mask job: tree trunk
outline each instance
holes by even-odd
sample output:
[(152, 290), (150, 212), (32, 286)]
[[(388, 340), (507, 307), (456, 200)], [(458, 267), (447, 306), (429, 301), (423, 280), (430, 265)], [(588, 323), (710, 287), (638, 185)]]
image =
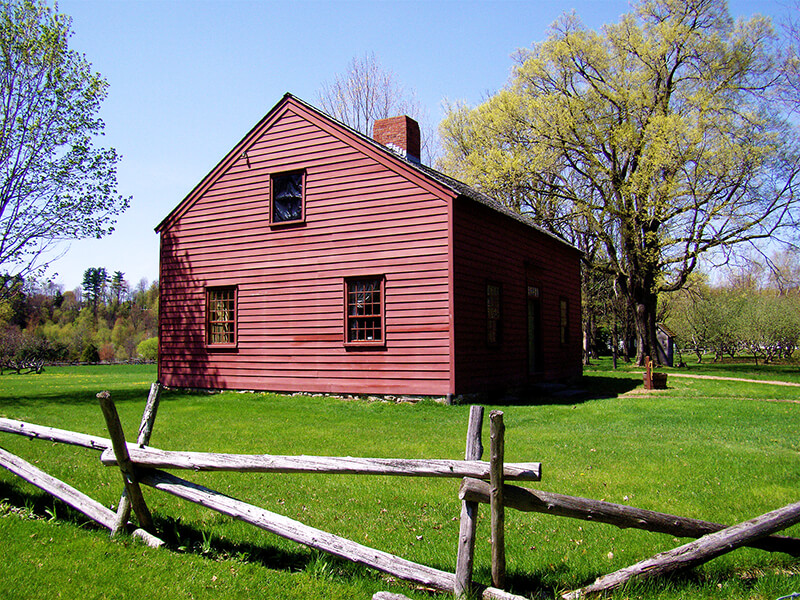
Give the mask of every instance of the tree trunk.
[(586, 316), (584, 321), (583, 342), (583, 365), (590, 365), (594, 333), (594, 315), (589, 312)]
[(631, 291), (630, 302), (634, 320), (637, 343), (637, 364), (643, 366), (648, 355), (657, 364), (661, 364), (657, 349), (656, 327), (657, 313), (657, 295), (652, 285), (637, 285)]
[[(643, 366), (647, 356), (653, 356), (655, 347), (651, 342), (655, 337), (655, 320), (657, 297), (654, 291), (653, 277), (634, 273), (633, 277), (619, 272), (616, 277), (615, 286), (626, 304), (632, 323), (631, 337), (635, 340), (636, 348), (636, 361), (638, 365)], [(626, 348), (626, 354), (630, 351)], [(626, 360), (630, 357), (626, 356)]]
[(616, 320), (615, 318), (613, 329), (612, 338), (612, 357), (613, 369), (617, 371), (618, 365), (618, 351), (619, 341)]

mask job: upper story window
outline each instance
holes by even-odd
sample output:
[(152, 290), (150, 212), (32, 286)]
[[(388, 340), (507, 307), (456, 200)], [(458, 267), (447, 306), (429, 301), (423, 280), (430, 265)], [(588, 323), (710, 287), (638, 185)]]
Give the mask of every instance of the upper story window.
[(271, 176), (271, 224), (295, 223), (304, 221), (304, 201), (305, 171), (294, 171)]
[(345, 306), (346, 310), (345, 321), (345, 340), (347, 344), (360, 345), (384, 345), (384, 309), (385, 311), (383, 277), (370, 277), (368, 278), (359, 278), (347, 279), (345, 283)]
[(496, 345), (500, 343), (501, 323), (501, 285), (489, 283), (486, 287), (487, 311), (487, 343), (490, 345)]
[(237, 309), (237, 289), (232, 286), (208, 288), (206, 292), (206, 337), (208, 346), (234, 346), (237, 341), (236, 313)]

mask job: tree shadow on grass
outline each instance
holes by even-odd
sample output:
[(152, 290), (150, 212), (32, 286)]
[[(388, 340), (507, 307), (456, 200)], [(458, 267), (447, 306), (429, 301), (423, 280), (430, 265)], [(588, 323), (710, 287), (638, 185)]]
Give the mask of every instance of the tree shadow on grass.
[(752, 378), (755, 372), (764, 378), (774, 377), (778, 379), (787, 374), (796, 374), (798, 370), (798, 363), (790, 364), (762, 364), (761, 362), (757, 365), (751, 360), (744, 360), (741, 362), (727, 361), (715, 362), (710, 361), (699, 364), (692, 364), (685, 368), (675, 371), (701, 375), (703, 374), (714, 375), (718, 375), (723, 370), (725, 375), (733, 377)]
[(50, 495), (37, 489), (27, 491), (21, 488), (14, 482), (0, 482), (0, 501), (8, 504), (13, 512), (26, 515), (29, 519), (44, 520), (55, 520), (72, 524), (83, 529), (106, 531), (104, 528), (73, 508)]
[[(265, 538), (263, 544), (226, 539), (221, 536), (215, 536), (192, 523), (183, 523), (180, 516), (176, 518), (154, 512), (152, 516), (157, 536), (165, 543), (161, 550), (178, 554), (194, 555), (213, 561), (235, 561), (250, 564), (255, 564), (274, 571), (305, 572), (314, 577), (345, 581), (358, 577), (362, 578), (377, 579), (381, 577), (378, 571), (357, 563), (292, 542), (297, 550), (283, 548), (269, 544), (269, 537), (275, 535), (261, 530)], [(11, 510), (25, 518), (72, 525), (86, 530), (108, 535), (108, 530), (94, 522), (61, 501), (39, 490), (25, 491), (13, 482), (8, 483), (0, 481), (0, 501), (11, 506)], [(127, 544), (132, 538), (124, 536), (116, 539)], [(434, 568), (445, 568), (434, 564)]]
[(177, 552), (201, 555), (213, 560), (235, 559), (243, 562), (256, 563), (273, 570), (299, 571), (304, 570), (313, 559), (312, 554), (298, 546), (298, 550), (288, 550), (268, 545), (259, 545), (248, 542), (233, 541), (213, 536), (191, 524), (182, 522), (180, 517), (163, 516), (154, 514), (154, 523), (159, 537), (165, 542), (167, 549)]
[[(266, 544), (260, 545), (244, 542), (229, 541), (218, 537), (214, 537), (191, 524), (183, 523), (180, 518), (175, 518), (154, 513), (153, 518), (157, 536), (165, 542), (165, 549), (177, 553), (194, 554), (214, 560), (225, 560), (229, 559), (258, 564), (273, 570), (300, 571), (305, 569), (315, 558), (312, 553), (298, 545), (298, 551), (290, 551)], [(32, 519), (70, 524), (79, 528), (108, 534), (108, 530), (91, 520), (75, 509), (44, 492), (36, 490), (26, 491), (12, 482), (0, 482), (0, 500), (11, 507), (11, 511)]]
[[(37, 406), (68, 405), (76, 406), (81, 405), (94, 405), (98, 404), (97, 393), (106, 389), (110, 390), (112, 400), (117, 404), (132, 403), (143, 403), (147, 400), (149, 392), (149, 386), (145, 388), (140, 384), (133, 384), (129, 386), (99, 386), (96, 391), (80, 390), (71, 390), (63, 391), (51, 389), (41, 389), (30, 393), (11, 396), (4, 396), (0, 393), (0, 409)], [(201, 396), (208, 396), (212, 392), (204, 391), (195, 391), (162, 389), (159, 402), (163, 404), (179, 397), (183, 398), (194, 395)]]
[[(758, 586), (759, 577), (743, 578), (739, 568), (732, 567), (717, 573), (711, 574), (695, 568), (688, 568), (657, 577), (648, 578), (634, 577), (623, 584), (620, 588), (607, 592), (628, 598), (654, 598), (668, 590), (680, 597), (688, 598), (706, 596), (706, 589), (722, 588), (726, 581), (736, 580), (736, 585), (748, 590), (755, 590)], [(504, 590), (537, 600), (560, 600), (562, 593), (568, 589), (578, 589), (609, 573), (597, 571), (583, 581), (578, 580), (565, 564), (549, 564), (528, 573), (511, 570), (506, 574)], [(476, 577), (483, 581), (491, 581), (491, 567), (487, 565), (475, 568)]]
[[(42, 390), (38, 392), (10, 397), (0, 397), (0, 407), (16, 407), (60, 404), (65, 405), (98, 404), (96, 394), (103, 390), (99, 389), (95, 392), (80, 390), (61, 391), (55, 390)], [(132, 386), (128, 388), (114, 388), (111, 392), (111, 397), (115, 403), (138, 402), (143, 402), (147, 399), (148, 390), (142, 390), (141, 386)]]
[[(512, 593), (537, 600), (556, 600), (561, 598), (558, 593), (560, 585), (554, 582), (568, 578), (569, 574), (568, 569), (564, 564), (551, 565), (552, 569), (547, 573), (523, 573), (511, 570), (506, 573), (504, 589)], [(474, 568), (474, 578), (480, 581), (491, 581), (491, 567), (487, 565)]]

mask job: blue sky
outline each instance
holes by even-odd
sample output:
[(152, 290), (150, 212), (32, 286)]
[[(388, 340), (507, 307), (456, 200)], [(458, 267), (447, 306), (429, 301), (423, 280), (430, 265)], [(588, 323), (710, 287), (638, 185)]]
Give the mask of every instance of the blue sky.
[[(97, 144), (116, 148), (123, 157), (118, 170), (119, 192), (133, 198), (131, 208), (119, 218), (115, 233), (105, 239), (72, 242), (64, 257), (53, 264), (50, 274), (68, 290), (80, 285), (85, 268), (104, 267), (110, 272), (122, 271), (133, 286), (143, 279), (158, 279), (158, 238), (153, 229), (287, 91), (315, 105), (321, 85), (344, 71), (352, 58), (374, 51), (381, 64), (408, 88), (412, 88), (434, 124), (442, 120), (444, 99), (475, 104), (505, 84), (512, 64), (511, 53), (543, 39), (549, 24), (565, 11), (575, 10), (592, 29), (616, 20), (631, 8), (626, 0), (390, 1), (379, 1), (129, 0), (60, 0), (59, 10), (73, 17), (72, 48), (81, 52), (110, 83), (109, 95), (100, 113), (106, 124), (106, 136)], [(782, 0), (738, 0), (729, 3), (733, 16), (756, 14), (784, 15), (787, 3)]]

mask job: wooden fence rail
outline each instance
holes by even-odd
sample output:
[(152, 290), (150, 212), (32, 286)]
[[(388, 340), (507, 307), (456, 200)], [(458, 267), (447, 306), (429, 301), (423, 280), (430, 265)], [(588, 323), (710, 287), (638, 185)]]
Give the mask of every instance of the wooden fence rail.
[[(124, 506), (131, 497), (141, 524), (150, 528), (152, 523), (138, 484), (144, 484), (244, 521), (265, 530), (342, 558), (363, 564), (403, 579), (455, 594), (459, 588), (456, 575), (412, 562), (402, 558), (305, 525), (301, 523), (200, 486), (159, 470), (154, 467), (217, 471), (350, 474), (464, 478), (536, 481), (541, 479), (541, 463), (509, 463), (480, 461), (480, 431), (483, 410), (474, 406), (471, 415), (480, 414), (480, 419), (470, 421), (470, 435), (477, 440), (477, 450), (467, 451), (474, 460), (407, 459), (301, 456), (250, 455), (166, 451), (145, 446), (153, 426), (158, 399), (158, 387), (154, 386), (149, 397), (136, 445), (126, 442), (112, 401), (107, 393), (98, 394), (111, 438), (107, 438), (7, 419), (0, 417), (0, 431), (102, 451), (101, 460), (106, 466), (120, 466), (125, 486), (120, 511), (116, 513), (86, 495), (0, 448), (0, 465), (75, 508), (114, 533), (119, 529), (120, 519), (127, 518), (130, 505)], [(525, 600), (495, 587), (477, 586), (470, 581), (474, 539), (469, 551), (469, 579), (460, 589), (486, 600)], [(162, 541), (140, 528), (133, 533), (151, 545), (162, 545)]]
[[(154, 531), (154, 526), (150, 512), (145, 502), (137, 479), (136, 470), (129, 458), (128, 450), (123, 431), (114, 402), (110, 399), (110, 393), (106, 391), (97, 394), (112, 442), (112, 447), (117, 459), (124, 486), (124, 495), (128, 498), (142, 528), (150, 532)], [(117, 533), (116, 529), (111, 533)]]
[[(148, 444), (151, 436), (160, 400), (161, 386), (156, 382), (151, 385), (150, 392), (143, 413), (137, 437), (137, 443), (139, 447), (143, 447)], [(117, 509), (117, 517), (115, 526), (111, 533), (113, 535), (123, 530), (127, 523), (131, 513), (132, 505), (131, 500), (128, 495), (127, 490), (123, 489)]]
[(800, 501), (711, 534), (689, 543), (659, 554), (635, 564), (599, 578), (592, 584), (578, 590), (562, 594), (563, 600), (577, 600), (591, 594), (601, 593), (620, 587), (633, 577), (652, 577), (667, 574), (678, 570), (695, 566), (747, 544), (751, 541), (789, 527), (800, 522)]
[(111, 439), (71, 431), (4, 418), (0, 418), (0, 432), (10, 433), (20, 435), (34, 439), (38, 439), (78, 446), (101, 451), (111, 447)]
[[(506, 485), (504, 489), (505, 506), (520, 511), (541, 513), (615, 525), (621, 528), (633, 528), (667, 534), (677, 537), (687, 537), (696, 538), (725, 529), (725, 525), (607, 502), (514, 486)], [(774, 552), (781, 552), (800, 557), (800, 539), (786, 536), (771, 535), (760, 539), (749, 540), (748, 546)], [(483, 481), (472, 479), (467, 479), (462, 482), (459, 495), (462, 500), (486, 504), (490, 504), (490, 485)]]
[[(460, 525), (457, 552), (454, 595), (458, 598), (462, 598), (469, 594), (472, 581), (474, 562), (474, 550), (478, 511), (478, 504), (474, 502), (462, 501), (460, 516)], [(469, 416), (466, 440), (465, 460), (480, 460), (483, 451), (481, 434), (484, 409), (480, 406), (471, 406)]]
[(403, 579), (409, 579), (438, 590), (453, 591), (453, 574), (414, 563), (382, 551), (373, 549), (307, 525), (287, 517), (227, 496), (213, 490), (162, 471), (151, 469), (140, 469), (139, 476), (141, 483), (183, 499), (245, 522), (280, 536), (341, 558), (366, 565)]
[[(4, 449), (0, 447), (0, 465), (19, 477), (58, 499), (84, 515), (96, 523), (112, 531), (116, 530), (117, 513), (106, 507), (87, 495)], [(132, 531), (132, 535), (139, 538), (151, 547), (158, 547), (164, 544), (162, 540), (142, 529), (137, 528)]]
[(12, 473), (65, 503), (105, 528), (110, 529), (114, 527), (116, 519), (116, 513), (110, 509), (73, 487), (50, 475), (21, 458), (0, 447), (0, 464)]
[(491, 557), (492, 584), (496, 587), (501, 588), (505, 586), (506, 565), (505, 542), (504, 471), (503, 467), (504, 455), (504, 432), (503, 411), (490, 411), (490, 461), (491, 465), (490, 490), (490, 502)]
[[(490, 463), (476, 460), (410, 459), (313, 456), (259, 455), (167, 451), (151, 447), (139, 448), (129, 446), (128, 453), (132, 463), (139, 467), (169, 469), (181, 469), (197, 471), (226, 471), (249, 472), (347, 474), (395, 476), (469, 478), (490, 479)], [(508, 480), (541, 481), (541, 463), (506, 463), (503, 470), (504, 478)], [(114, 451), (106, 450), (101, 456), (101, 462), (107, 466), (117, 465)]]
[[(140, 482), (161, 491), (200, 505), (291, 540), (353, 562), (359, 563), (408, 581), (419, 583), (438, 590), (453, 593), (455, 578), (454, 574), (416, 563), (386, 552), (368, 547), (239, 500), (165, 472), (153, 469), (140, 469), (137, 474)], [(524, 598), (490, 587), (481, 590), (481, 597), (487, 600), (524, 600)]]

